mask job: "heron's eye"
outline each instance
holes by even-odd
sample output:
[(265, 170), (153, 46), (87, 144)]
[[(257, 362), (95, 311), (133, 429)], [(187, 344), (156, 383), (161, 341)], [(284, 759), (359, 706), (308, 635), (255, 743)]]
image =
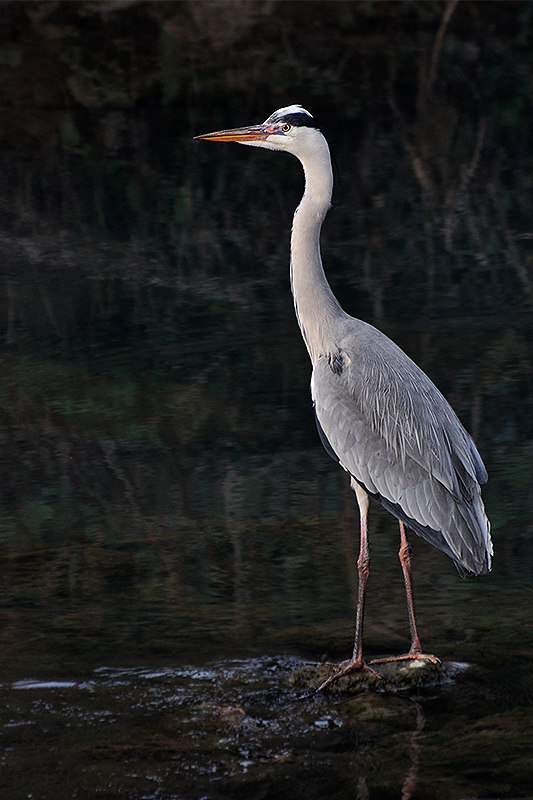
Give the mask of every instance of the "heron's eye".
[(286, 133), (290, 131), (292, 126), (290, 124), (286, 123), (281, 127), (282, 132)]

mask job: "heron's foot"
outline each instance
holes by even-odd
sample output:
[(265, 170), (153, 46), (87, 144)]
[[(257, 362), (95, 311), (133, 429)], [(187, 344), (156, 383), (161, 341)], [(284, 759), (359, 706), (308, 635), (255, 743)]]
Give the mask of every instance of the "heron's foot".
[(338, 671), (326, 679), (316, 690), (316, 692), (320, 692), (333, 682), (346, 675), (356, 670), (363, 670), (371, 673), (375, 677), (382, 681), (382, 677), (378, 672), (374, 670), (362, 660), (353, 660), (343, 662), (338, 665), (327, 665), (330, 666), (334, 666)]
[(409, 653), (401, 655), (374, 659), (368, 663), (373, 664), (389, 663), (393, 662), (407, 660), (427, 660), (434, 664), (438, 665), (442, 664), (439, 658), (431, 654), (425, 654), (418, 650), (410, 650)]

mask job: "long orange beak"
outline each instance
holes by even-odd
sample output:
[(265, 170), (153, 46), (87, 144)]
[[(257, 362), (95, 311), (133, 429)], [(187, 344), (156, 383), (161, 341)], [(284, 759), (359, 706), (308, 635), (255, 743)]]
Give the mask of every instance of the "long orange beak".
[(220, 141), (227, 141), (246, 142), (266, 140), (270, 134), (274, 132), (273, 129), (269, 130), (263, 125), (250, 126), (225, 130), (197, 136), (194, 137), (195, 140)]

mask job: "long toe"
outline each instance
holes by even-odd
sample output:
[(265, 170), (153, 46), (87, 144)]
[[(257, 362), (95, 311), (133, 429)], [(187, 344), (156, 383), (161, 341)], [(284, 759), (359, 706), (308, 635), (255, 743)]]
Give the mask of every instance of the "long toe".
[(411, 652), (401, 655), (374, 659), (368, 663), (373, 664), (387, 663), (405, 660), (428, 660), (434, 664), (440, 664), (441, 662), (439, 658), (431, 654), (427, 654), (419, 652)]
[(352, 661), (344, 662), (337, 666), (337, 672), (327, 678), (316, 690), (318, 693), (324, 689), (329, 685), (340, 678), (356, 670), (364, 670), (369, 672), (374, 676), (381, 680), (383, 677), (364, 662), (350, 660)]

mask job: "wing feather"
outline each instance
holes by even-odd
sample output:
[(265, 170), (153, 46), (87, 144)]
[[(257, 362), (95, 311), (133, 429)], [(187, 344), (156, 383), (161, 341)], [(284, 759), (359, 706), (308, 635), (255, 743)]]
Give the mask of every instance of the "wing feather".
[(424, 538), (448, 554), (455, 561), (460, 573), (481, 573), (489, 570), (492, 551), (490, 529), (481, 498), (479, 483), (486, 480), (486, 471), (472, 440), (443, 396), (425, 374), (390, 340), (374, 328), (361, 323), (361, 330), (341, 338), (338, 353), (320, 356), (314, 366), (311, 387), (317, 422), (327, 449), (366, 491)]

